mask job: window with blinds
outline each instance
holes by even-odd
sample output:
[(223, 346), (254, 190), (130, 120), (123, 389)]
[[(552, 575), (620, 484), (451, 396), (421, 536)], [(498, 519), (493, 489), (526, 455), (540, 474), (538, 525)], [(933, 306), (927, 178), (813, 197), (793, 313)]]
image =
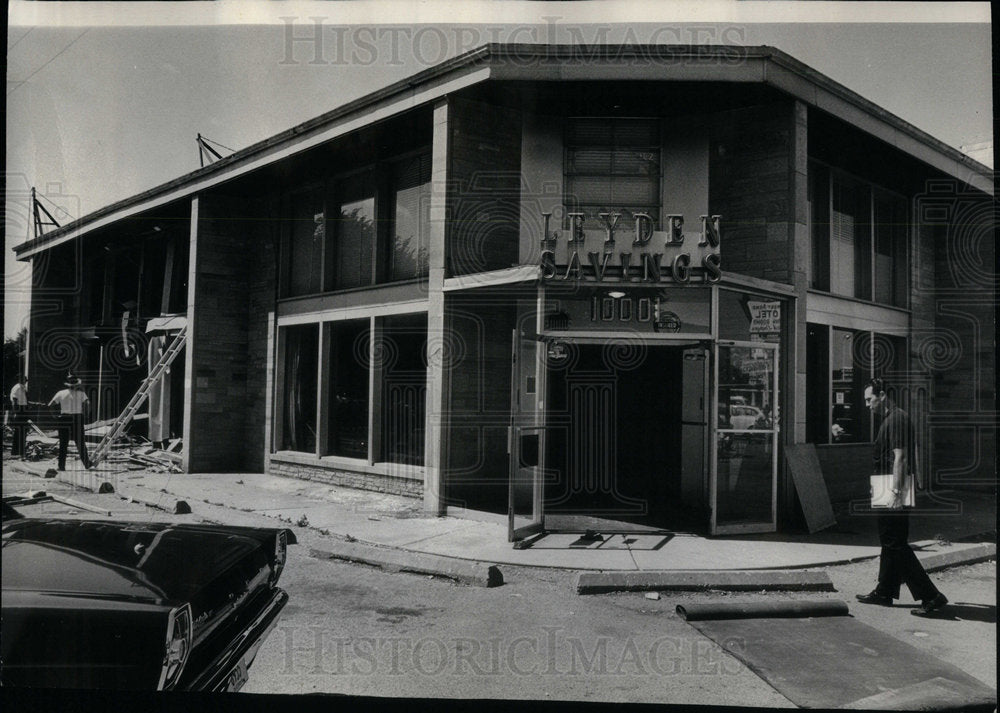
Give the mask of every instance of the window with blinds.
[(601, 212), (621, 212), (619, 223), (624, 227), (632, 224), (635, 213), (647, 213), (658, 226), (660, 205), (660, 164), (661, 158), (659, 124), (655, 119), (571, 119), (566, 127), (565, 204), (568, 212), (583, 212), (587, 222), (596, 227)]
[(854, 178), (842, 174), (825, 166), (811, 162), (809, 181), (809, 213), (811, 245), (809, 287), (849, 297), (902, 307), (907, 305), (909, 285), (908, 240), (909, 225), (906, 202), (903, 197)]

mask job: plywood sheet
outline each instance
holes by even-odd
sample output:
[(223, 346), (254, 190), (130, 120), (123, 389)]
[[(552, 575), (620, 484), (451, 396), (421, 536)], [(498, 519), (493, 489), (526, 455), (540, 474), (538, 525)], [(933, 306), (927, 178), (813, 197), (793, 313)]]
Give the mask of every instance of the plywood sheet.
[(785, 458), (792, 476), (809, 532), (813, 533), (836, 525), (836, 520), (814, 446), (813, 444), (793, 444), (785, 447)]

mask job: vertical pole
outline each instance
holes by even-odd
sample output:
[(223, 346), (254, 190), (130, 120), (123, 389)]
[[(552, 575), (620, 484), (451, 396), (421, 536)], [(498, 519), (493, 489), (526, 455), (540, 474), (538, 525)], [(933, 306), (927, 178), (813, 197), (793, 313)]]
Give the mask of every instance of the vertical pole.
[(31, 202), (33, 221), (33, 227), (34, 231), (33, 236), (35, 240), (41, 235), (40, 220), (36, 195), (36, 190), (34, 186), (31, 187)]
[[(185, 352), (185, 365), (183, 399), (183, 433), (182, 471), (188, 473), (198, 466), (197, 460), (193, 455), (201, 455), (195, 452), (205, 446), (200, 442), (196, 442), (192, 435), (198, 431), (193, 428), (193, 421), (197, 414), (194, 402), (194, 390), (196, 367), (195, 357), (197, 352), (198, 341), (196, 304), (197, 300), (197, 287), (199, 220), (201, 199), (196, 195), (191, 200), (188, 248), (189, 253), (188, 274), (188, 285), (186, 305), (187, 331), (188, 337)], [(183, 243), (178, 243), (178, 249), (184, 249)]]
[(424, 511), (431, 515), (444, 515), (446, 510), (443, 494), (443, 473), (448, 432), (447, 420), (449, 401), (447, 397), (447, 349), (448, 337), (446, 330), (444, 287), (445, 270), (448, 144), (450, 128), (449, 105), (445, 99), (434, 108), (433, 119), (431, 198), (429, 224), (429, 257), (427, 347), (427, 373), (424, 484), (423, 503)]
[(102, 421), (102, 408), (103, 378), (103, 360), (104, 346), (102, 343), (99, 348), (99, 371), (97, 399), (97, 406), (95, 418), (96, 421)]

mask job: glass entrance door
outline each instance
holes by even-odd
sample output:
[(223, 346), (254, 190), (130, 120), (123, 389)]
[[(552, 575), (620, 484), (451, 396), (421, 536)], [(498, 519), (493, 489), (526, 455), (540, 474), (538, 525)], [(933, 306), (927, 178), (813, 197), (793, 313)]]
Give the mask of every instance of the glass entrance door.
[(545, 433), (537, 406), (540, 384), (544, 388), (544, 369), (538, 369), (538, 340), (522, 336), (516, 328), (512, 333), (511, 360), (511, 418), (508, 430), (508, 449), (509, 461), (508, 540), (514, 542), (544, 530), (543, 499)]
[(770, 532), (776, 529), (778, 418), (778, 350), (776, 344), (764, 342), (734, 342), (720, 341), (715, 344), (714, 375), (714, 431), (710, 488), (712, 508), (711, 534)]

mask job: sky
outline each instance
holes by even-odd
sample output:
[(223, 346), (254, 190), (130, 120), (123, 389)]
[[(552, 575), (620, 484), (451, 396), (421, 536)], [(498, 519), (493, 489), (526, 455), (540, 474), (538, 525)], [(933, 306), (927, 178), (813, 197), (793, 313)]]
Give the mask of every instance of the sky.
[(37, 3), (13, 0), (8, 4), (4, 334), (11, 338), (26, 321), (29, 266), (13, 259), (12, 247), (32, 237), (28, 195), (33, 185), (61, 224), (198, 169), (197, 133), (235, 151), (485, 42), (639, 42), (769, 45), (780, 49), (950, 145), (969, 148), (974, 158), (992, 166), (992, 63), (989, 3), (809, 2), (625, 2), (618, 0), (566, 3), (516, 1), (452, 3), (424, 0), (259, 3), (249, 0), (206, 2)]

